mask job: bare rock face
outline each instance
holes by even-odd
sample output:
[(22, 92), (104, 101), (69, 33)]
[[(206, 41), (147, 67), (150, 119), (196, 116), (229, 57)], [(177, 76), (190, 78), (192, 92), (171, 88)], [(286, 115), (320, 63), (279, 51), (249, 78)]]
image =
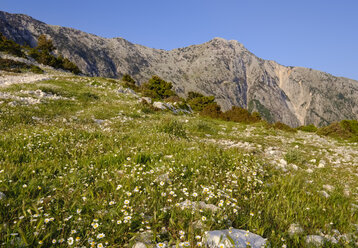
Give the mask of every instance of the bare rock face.
[(230, 41), (220, 38), (216, 38), (206, 43), (168, 51), (164, 50), (154, 49), (131, 43), (121, 38), (107, 39), (70, 28), (48, 25), (25, 15), (11, 14), (4, 12), (0, 12), (0, 32), (19, 43), (35, 46), (39, 35), (46, 34), (52, 38), (59, 52), (77, 64), (82, 71), (92, 76), (119, 77), (126, 73), (130, 74), (137, 82), (142, 83), (146, 81), (153, 75), (157, 75), (168, 81), (173, 82), (174, 88), (180, 96), (184, 96), (190, 91), (195, 91), (207, 95), (214, 95), (224, 111), (234, 106), (246, 107), (249, 111), (257, 111), (267, 120), (271, 122), (279, 121), (294, 127), (301, 125), (313, 124), (320, 126), (344, 119), (358, 119), (358, 82), (345, 78), (335, 77), (329, 74), (305, 68), (282, 66), (273, 61), (269, 61), (258, 58), (237, 41)]

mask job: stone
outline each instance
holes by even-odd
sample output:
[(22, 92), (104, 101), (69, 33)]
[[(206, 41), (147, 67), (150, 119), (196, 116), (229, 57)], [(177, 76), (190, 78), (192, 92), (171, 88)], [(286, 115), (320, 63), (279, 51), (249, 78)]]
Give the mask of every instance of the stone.
[(139, 100), (139, 102), (150, 104), (152, 103), (152, 99), (149, 97), (141, 97)]
[[(153, 240), (153, 232), (151, 230), (147, 230), (145, 231), (140, 233), (135, 239), (137, 242), (136, 244), (140, 245), (144, 244), (143, 245), (147, 245), (147, 246), (150, 245), (151, 243), (152, 238)], [(138, 246), (137, 248), (143, 247), (143, 246)], [(146, 246), (144, 246), (145, 248)]]
[[(205, 243), (208, 248), (218, 248), (221, 243), (225, 247), (245, 247), (258, 248), (265, 247), (266, 243), (266, 239), (265, 239), (258, 235), (244, 230), (238, 229), (227, 229), (223, 230), (216, 230), (207, 232), (203, 238)], [(232, 245), (231, 239), (234, 243)]]
[(301, 234), (304, 231), (302, 227), (298, 224), (292, 223), (294, 224), (291, 224), (288, 230), (289, 235), (292, 236)]
[(313, 170), (309, 168), (309, 169), (306, 170), (307, 173), (313, 173)]
[(287, 161), (283, 159), (280, 159), (279, 163), (284, 167), (288, 166), (287, 165)]
[(153, 107), (154, 107), (161, 110), (167, 110), (167, 109), (166, 105), (162, 102), (155, 102), (153, 103)]
[(319, 193), (326, 198), (329, 198), (331, 196), (325, 191), (320, 191)]
[(193, 221), (193, 225), (194, 229), (204, 230), (203, 229), (207, 226), (200, 220), (198, 220), (194, 222)]
[(133, 248), (147, 248), (147, 245), (141, 242), (139, 242), (135, 243), (132, 247)]
[(0, 192), (0, 200), (5, 200), (6, 199), (6, 195), (2, 192)]
[(105, 122), (105, 120), (97, 119), (93, 118), (93, 120), (96, 124), (101, 125)]
[(321, 168), (325, 168), (326, 164), (327, 163), (323, 160), (320, 160), (318, 166), (316, 167)]
[(307, 244), (313, 245), (316, 246), (322, 246), (324, 244), (325, 240), (325, 238), (321, 236), (317, 235), (308, 235), (305, 240)]
[(182, 209), (187, 208), (191, 208), (195, 210), (200, 209), (205, 210), (209, 210), (214, 212), (219, 210), (220, 208), (212, 204), (208, 204), (202, 201), (197, 202), (193, 202), (189, 200), (185, 200), (185, 201), (178, 203), (178, 206), (182, 208)]
[(220, 208), (215, 205), (211, 204), (208, 204), (202, 201), (199, 201), (197, 204), (197, 205), (199, 209), (210, 210), (214, 212), (220, 209)]
[(328, 191), (331, 192), (334, 190), (334, 186), (330, 185), (323, 185), (323, 188)]
[(155, 182), (160, 183), (162, 181), (170, 184), (171, 182), (169, 175), (169, 173), (165, 173), (160, 175), (155, 179)]
[(128, 94), (130, 94), (134, 96), (138, 96), (135, 91), (129, 88), (125, 88), (121, 87), (117, 89), (117, 93)]

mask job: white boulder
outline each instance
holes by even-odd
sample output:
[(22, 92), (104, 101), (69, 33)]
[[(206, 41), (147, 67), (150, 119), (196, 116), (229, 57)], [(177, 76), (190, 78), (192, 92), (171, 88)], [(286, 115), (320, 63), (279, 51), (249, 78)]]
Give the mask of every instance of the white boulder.
[(265, 239), (260, 236), (245, 230), (237, 229), (227, 229), (223, 230), (216, 230), (207, 232), (204, 238), (205, 244), (206, 242), (207, 247), (212, 248), (216, 248), (221, 246), (228, 247), (245, 247), (258, 248), (265, 247), (266, 243), (266, 239)]

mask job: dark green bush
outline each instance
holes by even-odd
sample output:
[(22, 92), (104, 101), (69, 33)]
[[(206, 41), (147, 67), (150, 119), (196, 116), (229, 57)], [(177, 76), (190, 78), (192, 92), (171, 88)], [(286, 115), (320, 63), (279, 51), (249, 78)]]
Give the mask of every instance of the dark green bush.
[(65, 58), (64, 58), (62, 62), (62, 69), (67, 70), (75, 74), (80, 74), (81, 72), (77, 65), (70, 61), (69, 59)]
[(61, 69), (69, 71), (75, 74), (80, 74), (81, 72), (77, 65), (72, 62), (68, 59), (63, 57), (61, 55), (57, 57), (52, 54), (52, 52), (55, 48), (53, 44), (51, 39), (47, 39), (46, 36), (42, 35), (39, 38), (37, 47), (29, 49), (29, 56), (33, 58), (38, 62), (42, 64), (51, 66), (57, 69)]
[(356, 120), (342, 120), (342, 121), (338, 123), (338, 122), (333, 123), (328, 126), (320, 128), (317, 130), (317, 134), (327, 136), (332, 136), (330, 137), (345, 139), (358, 140), (358, 121)]
[(43, 74), (44, 72), (40, 67), (33, 65), (32, 65), (30, 69), (31, 72), (34, 73), (39, 74)]
[(20, 57), (25, 57), (25, 55), (21, 48), (21, 46), (13, 41), (8, 39), (1, 33), (0, 34), (0, 51), (10, 54)]
[(198, 112), (203, 110), (207, 105), (214, 103), (215, 99), (215, 97), (213, 96), (199, 96), (197, 97), (192, 98), (188, 100), (187, 101), (187, 102), (191, 107), (194, 111), (198, 111)]
[(204, 108), (199, 114), (203, 116), (207, 116), (213, 118), (217, 118), (215, 119), (221, 118), (223, 113), (222, 114), (221, 107), (215, 102), (213, 102), (204, 107)]
[(38, 48), (41, 51), (45, 51), (49, 53), (55, 50), (55, 46), (53, 44), (52, 40), (47, 38), (45, 34), (41, 34), (38, 38), (37, 50)]
[[(204, 96), (203, 94), (196, 92), (191, 92), (193, 91), (189, 92), (186, 100), (187, 102), (191, 107), (194, 111), (198, 111), (199, 112), (204, 110), (208, 105), (212, 104), (216, 104), (215, 101), (215, 97), (213, 96)], [(207, 109), (206, 112), (208, 111)], [(212, 105), (211, 107), (213, 107)]]
[(165, 102), (175, 103), (184, 102), (184, 100), (178, 96), (176, 95), (172, 95), (174, 96), (171, 96), (165, 99)]
[(30, 70), (31, 71), (35, 69), (32, 68), (37, 68), (36, 70), (43, 71), (38, 67), (28, 65), (25, 63), (9, 59), (6, 59), (0, 58), (0, 70), (8, 71), (11, 72), (15, 72), (19, 73), (21, 72)]
[(222, 114), (222, 118), (227, 121), (231, 121), (244, 123), (248, 124), (249, 123), (255, 123), (260, 121), (261, 119), (258, 114), (252, 115), (248, 110), (235, 106), (233, 106), (232, 109), (227, 111)]
[(205, 96), (197, 92), (193, 92), (191, 91), (187, 93), (189, 94), (188, 95), (187, 100), (189, 100), (199, 97), (203, 97)]
[(317, 127), (312, 124), (304, 126), (302, 126), (298, 127), (297, 129), (302, 131), (309, 132), (316, 132), (318, 130)]
[(136, 85), (135, 81), (129, 74), (125, 74), (125, 76), (124, 74), (121, 80), (123, 81), (124, 85), (124, 87), (129, 88), (133, 90), (138, 91), (139, 87)]
[(288, 132), (297, 132), (297, 130), (285, 124), (280, 122), (277, 122), (275, 123), (271, 126), (275, 129), (277, 129)]
[(174, 91), (172, 91), (172, 83), (164, 81), (164, 80), (157, 76), (153, 76), (150, 80), (142, 85), (141, 89), (144, 96), (151, 97), (152, 99), (159, 100), (165, 99), (171, 96), (175, 96), (176, 95)]

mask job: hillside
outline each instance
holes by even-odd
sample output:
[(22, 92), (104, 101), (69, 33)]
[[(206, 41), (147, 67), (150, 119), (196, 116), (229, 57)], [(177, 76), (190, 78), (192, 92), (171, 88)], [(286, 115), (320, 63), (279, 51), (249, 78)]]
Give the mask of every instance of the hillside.
[[(262, 123), (250, 125), (205, 118), (195, 114), (175, 114), (169, 110), (159, 110), (140, 102), (141, 94), (123, 88), (120, 81), (107, 78), (77, 76), (41, 66), (45, 73), (36, 78), (33, 73), (16, 73), (0, 71), (0, 209), (0, 244), (5, 247), (89, 247), (232, 247), (231, 242), (235, 242), (236, 247), (258, 247), (264, 243), (277, 247), (311, 247), (315, 244), (321, 247), (358, 247), (358, 144), (305, 132), (285, 132), (267, 127)], [(222, 232), (234, 238), (219, 239)]]
[(41, 34), (46, 34), (53, 39), (58, 52), (77, 64), (81, 70), (89, 75), (118, 78), (126, 73), (132, 75), (138, 84), (145, 82), (153, 75), (157, 75), (166, 80), (173, 82), (176, 92), (182, 96), (187, 95), (190, 90), (208, 95), (214, 95), (224, 111), (234, 106), (239, 106), (253, 111), (257, 111), (267, 120), (271, 122), (279, 121), (294, 127), (311, 124), (322, 126), (345, 119), (358, 119), (358, 81), (334, 76), (327, 73), (299, 67), (285, 67), (273, 61), (269, 61), (258, 58), (237, 41), (230, 41), (220, 38), (216, 38), (203, 44), (166, 51), (133, 44), (122, 38), (107, 39), (70, 28), (49, 25), (25, 15), (11, 14), (4, 12), (0, 12), (0, 32), (9, 38), (19, 43), (35, 46), (38, 38)]

